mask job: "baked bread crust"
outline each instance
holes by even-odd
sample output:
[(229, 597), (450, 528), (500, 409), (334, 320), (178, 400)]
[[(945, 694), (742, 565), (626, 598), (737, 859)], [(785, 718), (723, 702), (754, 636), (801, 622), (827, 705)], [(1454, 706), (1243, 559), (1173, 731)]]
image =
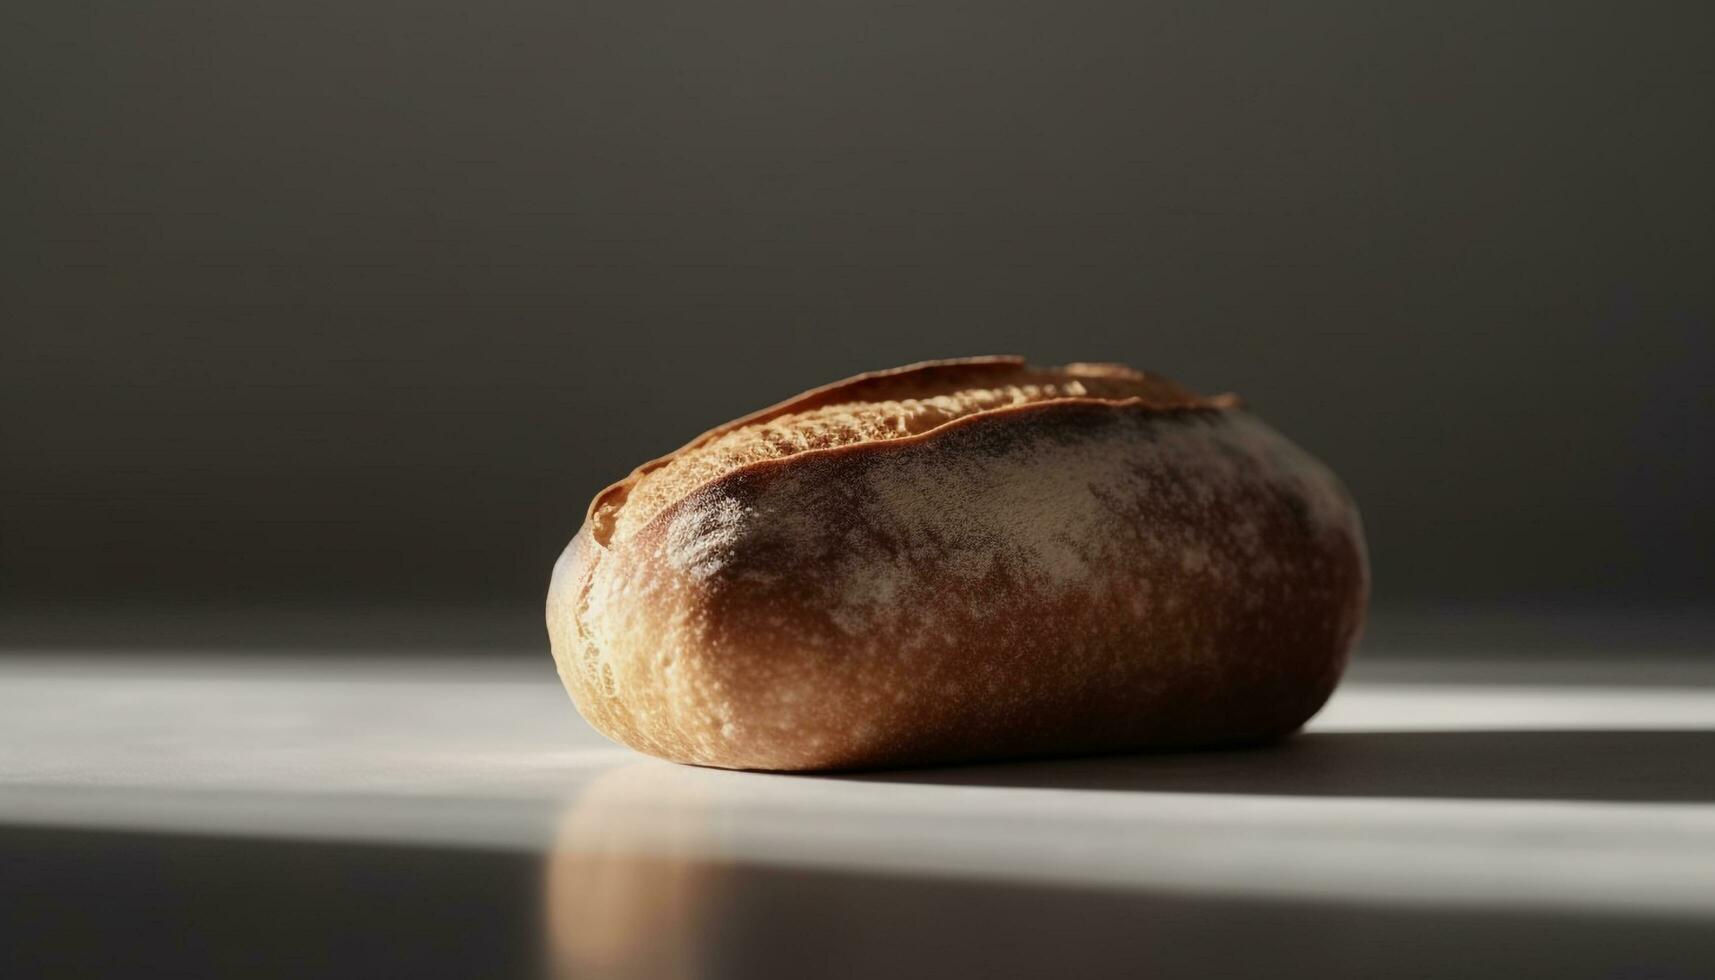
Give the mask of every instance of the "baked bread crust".
[[(910, 365), (824, 387), (718, 428), (603, 491), (554, 569), (546, 616), (558, 672), (581, 712), (602, 733), (637, 750), (678, 762), (740, 769), (839, 770), (1257, 742), (1299, 729), (1331, 694), (1361, 630), (1369, 586), (1361, 523), (1348, 493), (1326, 468), (1226, 397), (1209, 399), (1114, 364), (1035, 369), (1012, 357)], [(640, 521), (622, 521), (633, 494), (680, 471), (698, 476), (712, 451), (747, 460), (760, 450), (745, 441), (769, 427), (783, 454), (743, 462), (669, 493), (654, 492)], [(884, 438), (868, 420), (919, 413), (923, 399), (941, 399), (949, 420)], [(1008, 403), (953, 392), (1013, 391)]]

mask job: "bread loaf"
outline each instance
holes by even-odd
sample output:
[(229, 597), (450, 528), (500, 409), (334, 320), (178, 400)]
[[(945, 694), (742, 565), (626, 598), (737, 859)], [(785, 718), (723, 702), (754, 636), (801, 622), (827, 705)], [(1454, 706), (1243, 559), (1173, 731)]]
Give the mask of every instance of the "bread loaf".
[(831, 384), (715, 429), (601, 492), (553, 572), (546, 617), (559, 674), (585, 719), (614, 740), (664, 759), (717, 767), (775, 770), (838, 770), (1256, 742), (1293, 733), (1327, 700), (1363, 625), (1369, 574), (1359, 516), (1345, 489), (1325, 467), (1226, 397), (1204, 398), (1168, 381), (1108, 363), (1036, 369), (1015, 357), (929, 362)]

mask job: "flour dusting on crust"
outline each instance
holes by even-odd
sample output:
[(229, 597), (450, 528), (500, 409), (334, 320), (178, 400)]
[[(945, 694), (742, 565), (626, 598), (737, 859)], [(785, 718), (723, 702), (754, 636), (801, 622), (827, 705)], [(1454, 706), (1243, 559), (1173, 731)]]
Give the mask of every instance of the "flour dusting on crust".
[[(830, 621), (847, 634), (882, 635), (905, 647), (939, 639), (947, 621), (984, 621), (998, 603), (1017, 602), (1023, 592), (1049, 605), (1108, 586), (1117, 570), (1181, 580), (1268, 579), (1281, 568), (1265, 551), (1258, 516), (1247, 516), (1245, 500), (1299, 499), (1311, 535), (1354, 534), (1354, 514), (1331, 473), (1264, 425), (1239, 413), (1157, 419), (1140, 413), (1104, 416), (1082, 436), (1059, 430), (985, 424), (982, 419), (939, 435), (942, 444), (877, 453), (860, 464), (839, 458), (810, 460), (765, 482), (766, 490), (744, 500), (709, 492), (681, 511), (671, 527), (717, 526), (724, 547), (737, 531), (715, 515), (744, 512), (746, 548), (800, 556), (817, 574), (800, 576), (798, 587), (825, 600)], [(799, 571), (771, 562), (747, 564), (741, 576), (755, 587)]]
[(668, 525), (664, 557), (669, 567), (684, 572), (696, 581), (704, 580), (719, 570), (726, 552), (738, 538), (744, 511), (743, 506), (730, 498), (716, 496), (706, 506), (682, 508)]

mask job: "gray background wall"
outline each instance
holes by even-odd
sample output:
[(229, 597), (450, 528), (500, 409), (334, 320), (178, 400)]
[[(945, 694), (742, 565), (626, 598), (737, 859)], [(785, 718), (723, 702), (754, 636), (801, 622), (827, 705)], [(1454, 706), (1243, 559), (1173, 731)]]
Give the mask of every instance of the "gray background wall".
[(0, 14), (0, 190), (4, 204), (0, 352), (0, 593), (17, 606), (50, 601), (537, 602), (549, 565), (598, 487), (710, 425), (818, 382), (921, 358), (988, 352), (1127, 361), (1211, 390), (1233, 390), (1346, 476), (1369, 521), (1379, 602), (1699, 603), (1709, 594), (1715, 526), (1711, 374), (1715, 359), (1715, 5), (1704, 3), (963, 3), (547, 2), (35, 3)]

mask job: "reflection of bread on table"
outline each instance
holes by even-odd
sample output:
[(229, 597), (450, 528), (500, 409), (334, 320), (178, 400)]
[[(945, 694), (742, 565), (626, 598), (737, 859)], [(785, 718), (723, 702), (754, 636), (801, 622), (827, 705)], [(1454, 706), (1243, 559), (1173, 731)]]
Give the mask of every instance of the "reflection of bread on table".
[(709, 933), (714, 902), (726, 873), (725, 864), (707, 857), (710, 840), (706, 802), (688, 774), (665, 765), (644, 763), (611, 772), (596, 780), (564, 815), (549, 859), (545, 891), (545, 927), (554, 976), (586, 978), (656, 978), (675, 980), (702, 975), (699, 965)]

